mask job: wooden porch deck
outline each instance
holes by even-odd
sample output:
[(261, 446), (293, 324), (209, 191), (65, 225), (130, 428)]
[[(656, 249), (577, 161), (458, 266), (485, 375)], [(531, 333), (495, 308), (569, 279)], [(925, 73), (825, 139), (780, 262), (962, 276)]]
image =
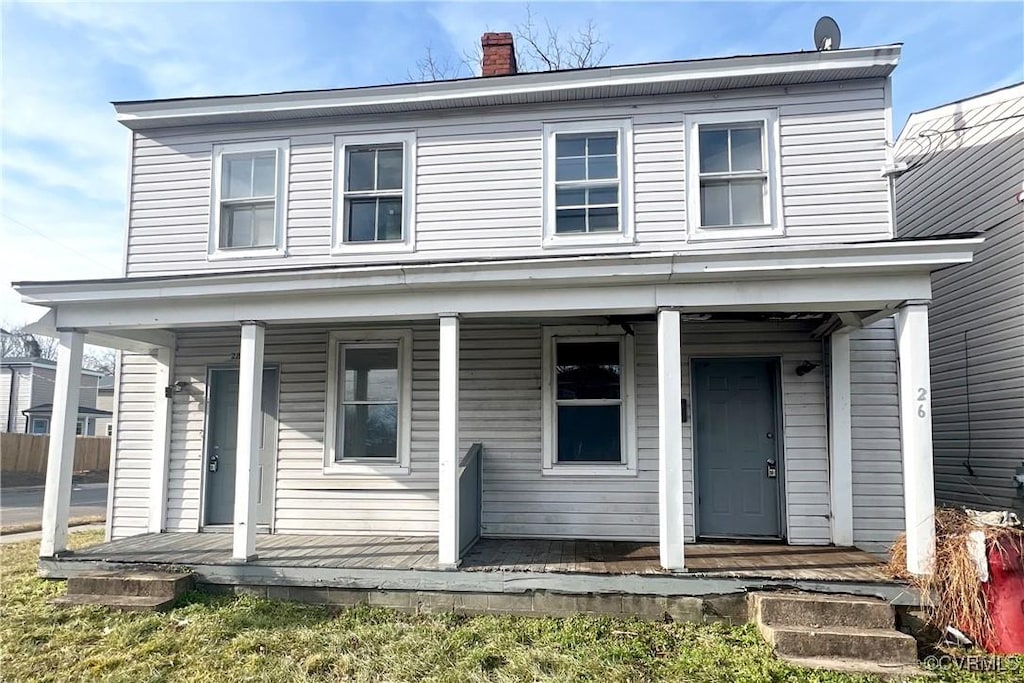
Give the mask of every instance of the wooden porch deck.
[[(874, 556), (856, 549), (815, 546), (790, 546), (778, 544), (688, 544), (685, 549), (687, 571), (682, 577), (737, 578), (822, 582), (896, 583)], [(466, 555), (458, 572), (477, 573), (623, 575), (676, 576), (660, 568), (658, 544), (650, 543), (485, 538), (478, 541)], [(243, 565), (249, 569), (292, 568), (332, 570), (384, 570), (426, 572), (437, 571), (437, 540), (426, 537), (307, 535), (262, 535), (257, 537), (257, 559)], [(222, 533), (166, 533), (135, 536), (68, 553), (56, 560), (44, 561), (51, 570), (87, 564), (156, 564), (189, 566), (240, 566), (231, 559), (231, 535)]]

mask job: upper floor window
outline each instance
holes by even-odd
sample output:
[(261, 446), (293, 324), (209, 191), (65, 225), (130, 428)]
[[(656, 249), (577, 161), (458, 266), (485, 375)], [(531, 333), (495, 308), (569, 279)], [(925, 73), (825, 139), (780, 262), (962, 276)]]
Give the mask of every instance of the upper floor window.
[(413, 245), (413, 150), (415, 139), (412, 134), (384, 134), (375, 136), (339, 137), (336, 141), (337, 164), (340, 191), (336, 211), (336, 229), (335, 250), (343, 252), (355, 249), (367, 249), (375, 251), (390, 251), (411, 249)]
[(263, 256), (274, 253), (283, 254), (284, 229), (284, 170), (288, 147), (288, 141), (273, 141), (222, 145), (214, 147), (214, 196), (211, 225), (211, 256)]
[(546, 192), (544, 242), (546, 246), (591, 243), (619, 242), (632, 239), (632, 221), (628, 210), (631, 185), (628, 171), (631, 143), (631, 128), (630, 121), (610, 121), (551, 123), (544, 126), (545, 186)]
[(773, 111), (696, 115), (688, 117), (688, 143), (690, 150), (688, 169), (688, 219), (693, 237), (748, 237), (782, 232), (777, 210), (776, 189), (778, 180), (775, 126), (777, 118)]

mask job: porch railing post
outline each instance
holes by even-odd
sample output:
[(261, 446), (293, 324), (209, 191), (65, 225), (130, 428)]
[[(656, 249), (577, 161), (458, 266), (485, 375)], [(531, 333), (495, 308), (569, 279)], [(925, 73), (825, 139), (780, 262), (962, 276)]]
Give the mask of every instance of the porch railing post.
[(60, 330), (50, 428), (50, 435), (43, 507), (40, 552), (40, 557), (53, 557), (67, 548), (69, 515), (76, 440), (76, 429), (79, 405), (84, 339), (84, 333), (78, 330)]
[(150, 495), (149, 532), (158, 533), (164, 530), (165, 522), (169, 455), (170, 455), (170, 437), (172, 401), (166, 394), (166, 389), (173, 384), (173, 348), (160, 347), (155, 352), (156, 369), (153, 389), (154, 395), (152, 459), (150, 477)]
[(658, 372), (659, 420), (658, 424), (659, 448), (659, 541), (661, 565), (667, 569), (677, 571), (684, 570), (683, 521), (682, 423), (680, 312), (672, 310), (658, 311)]
[(442, 567), (456, 567), (459, 562), (459, 464), (460, 460), (458, 427), (459, 415), (459, 317), (453, 313), (440, 316), (439, 361), (439, 414), (438, 437), (439, 458), (438, 511), (438, 564)]
[(934, 485), (928, 327), (928, 308), (926, 303), (908, 302), (897, 312), (897, 334), (899, 365), (899, 389), (900, 419), (903, 455), (904, 500), (907, 550), (907, 571), (920, 575), (932, 573), (935, 555)]
[(849, 330), (832, 332), (830, 339), (829, 409), (830, 445), (830, 485), (832, 542), (838, 546), (853, 546), (853, 534), (852, 449), (851, 373), (851, 336)]
[(239, 379), (235, 490), (233, 532), (233, 558), (237, 561), (255, 560), (256, 514), (258, 487), (258, 452), (262, 427), (262, 394), (265, 328), (263, 323), (252, 321), (243, 321), (241, 328), (241, 338), (239, 359)]

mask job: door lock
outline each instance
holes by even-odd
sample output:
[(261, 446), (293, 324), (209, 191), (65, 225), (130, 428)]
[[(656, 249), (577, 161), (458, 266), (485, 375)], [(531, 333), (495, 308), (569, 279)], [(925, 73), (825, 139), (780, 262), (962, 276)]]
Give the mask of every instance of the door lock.
[(208, 467), (209, 471), (214, 473), (218, 471), (219, 467), (219, 457), (216, 455), (211, 455), (209, 460)]
[(777, 467), (776, 462), (773, 458), (766, 459), (767, 473), (767, 477), (771, 479), (777, 478)]

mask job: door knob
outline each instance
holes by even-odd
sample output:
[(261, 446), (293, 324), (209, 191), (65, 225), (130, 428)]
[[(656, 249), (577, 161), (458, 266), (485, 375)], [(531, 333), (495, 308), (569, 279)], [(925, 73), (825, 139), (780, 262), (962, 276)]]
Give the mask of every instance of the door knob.
[(770, 458), (766, 460), (766, 473), (767, 477), (773, 479), (777, 477), (777, 467), (775, 459)]

